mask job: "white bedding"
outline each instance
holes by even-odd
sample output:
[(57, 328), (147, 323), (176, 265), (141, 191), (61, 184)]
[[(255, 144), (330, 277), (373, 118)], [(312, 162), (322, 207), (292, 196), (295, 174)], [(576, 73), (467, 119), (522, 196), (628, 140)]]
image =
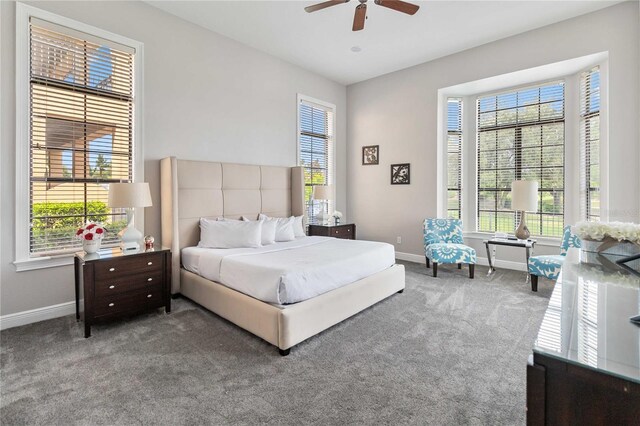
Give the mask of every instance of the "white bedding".
[(386, 269), (395, 263), (394, 246), (385, 243), (314, 236), (299, 238), (293, 241), (278, 243), (258, 248), (216, 249), (189, 247), (182, 250), (182, 262), (185, 269), (263, 301), (276, 304), (288, 304), (303, 301), (348, 284)]

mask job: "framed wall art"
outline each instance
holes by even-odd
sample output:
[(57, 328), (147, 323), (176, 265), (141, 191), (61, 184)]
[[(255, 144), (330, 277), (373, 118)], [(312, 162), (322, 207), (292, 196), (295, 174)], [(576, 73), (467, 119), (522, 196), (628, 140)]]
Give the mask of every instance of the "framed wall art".
[(405, 163), (401, 164), (391, 164), (391, 184), (393, 185), (406, 184), (410, 184), (410, 163)]
[(372, 146), (362, 146), (362, 165), (379, 165), (379, 145), (374, 145)]

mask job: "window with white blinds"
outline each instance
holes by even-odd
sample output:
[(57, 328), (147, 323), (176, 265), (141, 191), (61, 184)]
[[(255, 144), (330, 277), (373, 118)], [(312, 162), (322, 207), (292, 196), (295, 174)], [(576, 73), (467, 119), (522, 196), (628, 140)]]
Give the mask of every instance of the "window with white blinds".
[(450, 98), (447, 102), (447, 204), (447, 212), (449, 218), (461, 219), (461, 213), (462, 181), (461, 177), (462, 161), (462, 99)]
[(513, 232), (518, 219), (511, 207), (511, 184), (513, 180), (530, 180), (539, 182), (539, 197), (538, 212), (527, 214), (527, 224), (533, 236), (561, 237), (564, 220), (564, 131), (565, 122), (564, 99), (564, 82), (556, 82), (548, 84), (484, 96), (477, 100), (477, 140), (478, 161), (477, 192), (478, 196), (477, 215), (477, 230), (484, 232)]
[(299, 135), (298, 151), (299, 165), (304, 168), (305, 187), (304, 199), (308, 223), (313, 223), (323, 205), (327, 214), (334, 211), (334, 201), (330, 200), (327, 204), (312, 198), (313, 186), (320, 185), (333, 185), (335, 180), (334, 151), (334, 121), (335, 111), (334, 107), (318, 104), (300, 97), (298, 111), (299, 115), (298, 119)]
[(580, 81), (580, 183), (581, 217), (585, 220), (596, 221), (600, 220), (600, 100), (600, 71), (598, 66), (581, 74)]
[(124, 211), (108, 209), (107, 204), (109, 182), (132, 182), (133, 100), (133, 49), (118, 48), (108, 41), (31, 17), (29, 28), (29, 88), (30, 136), (29, 145), (30, 226), (29, 251), (31, 256), (58, 254), (75, 250), (82, 243), (74, 237), (74, 231), (88, 221), (102, 222), (108, 231), (103, 244), (115, 243), (118, 231), (126, 225)]

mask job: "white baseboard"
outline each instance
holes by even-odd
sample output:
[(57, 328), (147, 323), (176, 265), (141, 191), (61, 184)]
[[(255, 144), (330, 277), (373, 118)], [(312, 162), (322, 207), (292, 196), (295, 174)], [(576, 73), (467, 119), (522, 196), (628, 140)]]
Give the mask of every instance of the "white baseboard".
[(0, 316), (0, 330), (2, 330), (24, 325), (64, 316), (75, 314), (75, 301), (64, 303), (36, 309)]
[[(527, 269), (525, 264), (520, 262), (507, 261), (498, 259), (493, 262), (494, 263), (494, 267), (498, 268), (514, 270), (521, 271), (526, 271)], [(425, 258), (423, 255), (409, 254), (411, 253), (396, 252), (395, 254), (397, 259), (416, 263), (425, 264)], [(477, 261), (478, 265), (488, 266), (487, 258), (479, 257), (478, 256)]]

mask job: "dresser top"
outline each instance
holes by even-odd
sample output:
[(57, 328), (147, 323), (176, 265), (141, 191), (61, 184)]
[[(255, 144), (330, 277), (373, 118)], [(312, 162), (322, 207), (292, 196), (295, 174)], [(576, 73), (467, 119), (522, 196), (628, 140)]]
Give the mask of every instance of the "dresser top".
[(81, 260), (86, 262), (91, 261), (109, 260), (111, 259), (139, 255), (150, 254), (168, 251), (171, 249), (162, 247), (156, 249), (144, 250), (145, 249), (127, 251), (126, 253), (118, 247), (114, 247), (112, 248), (104, 248), (95, 253), (78, 252), (74, 255)]
[(540, 354), (583, 367), (599, 371), (628, 380), (640, 383), (640, 327), (630, 322), (629, 318), (640, 314), (640, 278), (622, 269), (580, 262), (581, 250), (572, 248), (568, 252), (545, 314), (533, 349), (534, 353)]

